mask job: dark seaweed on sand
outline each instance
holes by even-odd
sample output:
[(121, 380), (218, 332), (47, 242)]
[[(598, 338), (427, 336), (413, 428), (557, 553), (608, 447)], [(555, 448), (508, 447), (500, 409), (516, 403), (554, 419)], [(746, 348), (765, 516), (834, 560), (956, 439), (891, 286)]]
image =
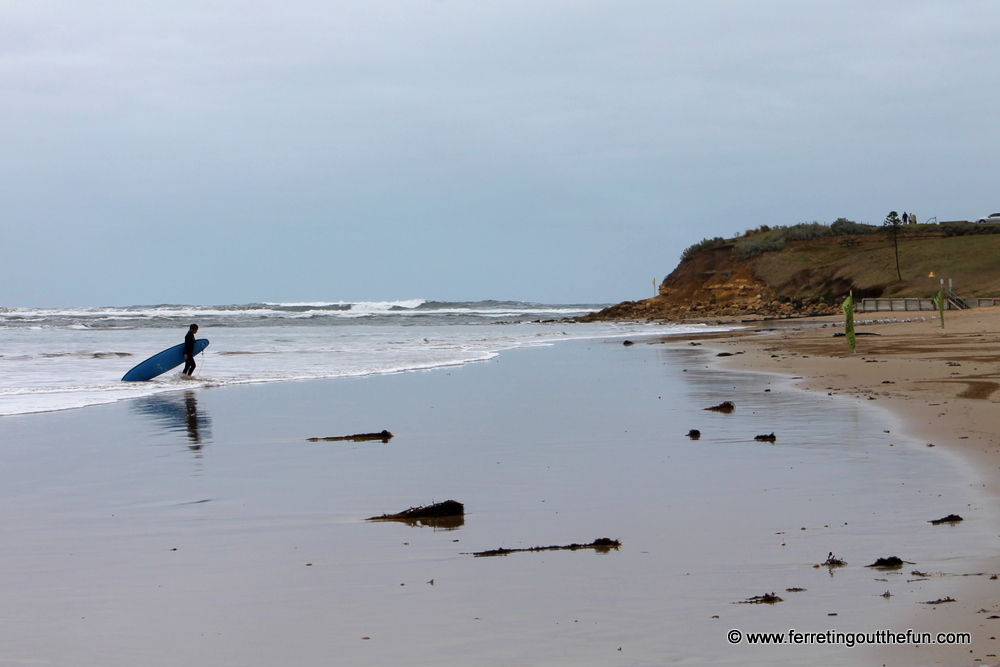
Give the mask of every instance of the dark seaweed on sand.
[(695, 429), (691, 429), (686, 436), (693, 440), (698, 440), (701, 436), (700, 430)]
[(834, 556), (833, 552), (829, 552), (828, 557), (826, 561), (822, 563), (822, 566), (829, 567), (839, 567), (846, 566), (847, 562), (844, 560), (835, 556)]
[(366, 521), (414, 521), (420, 519), (436, 519), (440, 518), (464, 516), (464, 504), (453, 500), (449, 500), (426, 506), (414, 507), (395, 514), (386, 514), (366, 519)]
[(379, 440), (387, 444), (389, 440), (394, 437), (392, 433), (387, 430), (384, 430), (378, 433), (368, 433), (343, 436), (319, 437), (308, 438), (307, 441), (313, 442), (354, 441), (356, 442)]
[(914, 564), (914, 563), (900, 559), (899, 557), (894, 556), (890, 557), (884, 558), (879, 558), (873, 563), (865, 567), (873, 568), (894, 569), (901, 568), (903, 564)]
[(955, 600), (949, 596), (950, 597), (941, 598), (936, 600), (923, 602), (922, 604), (935, 605), (946, 603), (955, 602)]
[(963, 519), (961, 516), (954, 514), (949, 515), (940, 519), (932, 520), (928, 521), (935, 525), (946, 523), (955, 523), (963, 521)]
[(472, 556), (480, 557), (505, 556), (512, 553), (521, 552), (532, 552), (562, 550), (568, 550), (593, 549), (600, 553), (607, 553), (612, 550), (618, 550), (621, 545), (621, 541), (608, 538), (600, 538), (588, 544), (579, 544), (575, 543), (568, 545), (510, 549), (503, 548), (479, 552), (473, 552)]
[(735, 409), (735, 404), (730, 401), (725, 401), (717, 405), (706, 408), (704, 410), (710, 411), (714, 411), (721, 412), (725, 414), (732, 413)]
[(759, 435), (755, 436), (755, 441), (770, 442), (776, 442), (776, 435), (772, 432), (771, 434)]
[(733, 604), (775, 604), (779, 602), (783, 602), (783, 599), (776, 595), (775, 593), (771, 592), (749, 598), (747, 600), (739, 601)]

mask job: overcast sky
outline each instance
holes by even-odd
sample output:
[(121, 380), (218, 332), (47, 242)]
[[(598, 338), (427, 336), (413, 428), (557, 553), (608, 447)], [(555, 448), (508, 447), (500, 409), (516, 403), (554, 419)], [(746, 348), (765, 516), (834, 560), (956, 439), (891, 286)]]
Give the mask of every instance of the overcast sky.
[(729, 236), (752, 227), (844, 218), (880, 224), (890, 209), (951, 221), (1000, 211), (1000, 2), (992, 1), (551, 1), (184, 1), (30, 1), (0, 3), (0, 306), (40, 306), (425, 299), (456, 300), (505, 299), (571, 303), (643, 299), (677, 263), (682, 249), (704, 237)]

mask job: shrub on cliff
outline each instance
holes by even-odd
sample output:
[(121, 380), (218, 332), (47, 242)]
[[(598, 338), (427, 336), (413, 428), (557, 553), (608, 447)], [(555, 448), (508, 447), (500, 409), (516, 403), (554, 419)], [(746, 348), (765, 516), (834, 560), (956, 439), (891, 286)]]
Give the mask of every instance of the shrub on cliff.
[(787, 238), (780, 232), (784, 231), (779, 229), (771, 232), (757, 234), (753, 236), (740, 239), (734, 246), (732, 252), (733, 258), (739, 260), (747, 259), (758, 256), (766, 252), (781, 250), (787, 244)]
[(724, 244), (727, 241), (721, 237), (716, 237), (711, 239), (706, 238), (701, 241), (690, 246), (684, 250), (681, 256), (681, 260), (690, 260), (703, 250), (719, 246)]
[(830, 227), (831, 233), (836, 236), (872, 234), (879, 232), (879, 228), (875, 226), (855, 222), (845, 218), (838, 218)]
[(736, 241), (732, 253), (734, 259), (741, 260), (752, 258), (767, 252), (781, 250), (789, 241), (804, 241), (832, 235), (831, 227), (817, 222), (803, 223), (787, 227), (782, 226), (771, 228), (766, 231), (759, 231), (750, 236), (746, 236)]

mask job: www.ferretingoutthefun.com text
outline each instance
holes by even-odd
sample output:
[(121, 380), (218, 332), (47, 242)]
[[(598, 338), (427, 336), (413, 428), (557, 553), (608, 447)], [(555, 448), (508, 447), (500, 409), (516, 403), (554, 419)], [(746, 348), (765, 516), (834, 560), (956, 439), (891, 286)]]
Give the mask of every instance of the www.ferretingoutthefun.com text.
[(733, 628), (728, 634), (728, 641), (732, 644), (763, 645), (817, 645), (821, 644), (840, 645), (850, 647), (868, 645), (930, 645), (934, 644), (949, 645), (964, 645), (971, 644), (971, 633), (919, 632), (909, 629), (904, 632), (898, 632), (886, 629), (870, 632), (842, 632), (835, 630), (828, 630), (821, 632), (803, 632), (792, 629), (785, 632), (745, 632)]

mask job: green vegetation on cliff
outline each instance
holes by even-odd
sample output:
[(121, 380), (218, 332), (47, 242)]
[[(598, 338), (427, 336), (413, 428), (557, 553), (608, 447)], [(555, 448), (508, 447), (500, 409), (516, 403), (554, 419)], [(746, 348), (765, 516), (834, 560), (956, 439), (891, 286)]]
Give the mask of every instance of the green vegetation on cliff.
[(700, 251), (732, 243), (732, 252), (735, 259), (749, 259), (765, 253), (781, 250), (790, 242), (803, 241), (826, 237), (873, 234), (879, 232), (880, 228), (841, 218), (829, 225), (816, 222), (772, 227), (765, 225), (745, 231), (742, 236), (729, 240), (718, 237), (703, 240), (685, 249), (681, 256), (682, 260), (691, 259)]

